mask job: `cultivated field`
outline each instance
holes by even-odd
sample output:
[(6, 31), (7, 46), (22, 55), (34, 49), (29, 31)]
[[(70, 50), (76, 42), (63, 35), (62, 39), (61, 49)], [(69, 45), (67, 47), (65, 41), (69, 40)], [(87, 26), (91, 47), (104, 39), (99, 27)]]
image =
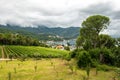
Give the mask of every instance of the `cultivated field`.
[(49, 48), (40, 47), (32, 46), (1, 46), (0, 49), (1, 50), (0, 55), (2, 58), (55, 58), (62, 57), (68, 54), (69, 52), (64, 50), (60, 50)]
[[(60, 59), (49, 59), (45, 58), (47, 59), (36, 60), (38, 61), (34, 60), (30, 60), (24, 61), (22, 62), (17, 60), (11, 61), (0, 61), (0, 80), (84, 80), (85, 75), (86, 77), (86, 73), (85, 71), (80, 69), (81, 70), (79, 70), (74, 67), (74, 72), (72, 73), (70, 68), (67, 64), (69, 63), (64, 60)], [(114, 72), (110, 71), (109, 72), (99, 71), (97, 76), (96, 73), (96, 72), (93, 68), (90, 73), (90, 77), (89, 80), (112, 80), (112, 78), (114, 74)]]

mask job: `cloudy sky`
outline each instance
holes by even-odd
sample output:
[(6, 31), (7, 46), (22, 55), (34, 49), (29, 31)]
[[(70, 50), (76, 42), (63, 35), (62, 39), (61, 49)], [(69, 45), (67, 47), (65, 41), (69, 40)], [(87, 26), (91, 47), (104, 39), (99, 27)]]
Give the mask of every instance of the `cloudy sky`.
[(83, 20), (85, 20), (88, 16), (96, 14), (99, 14), (104, 15), (110, 17), (111, 21), (111, 25), (109, 27), (104, 33), (107, 33), (112, 35), (116, 34), (120, 36), (119, 31), (120, 33), (120, 1), (118, 0), (0, 0), (0, 24), (4, 24), (8, 23), (17, 25), (26, 26), (31, 26), (44, 25), (50, 27), (68, 27), (73, 26), (80, 27)]

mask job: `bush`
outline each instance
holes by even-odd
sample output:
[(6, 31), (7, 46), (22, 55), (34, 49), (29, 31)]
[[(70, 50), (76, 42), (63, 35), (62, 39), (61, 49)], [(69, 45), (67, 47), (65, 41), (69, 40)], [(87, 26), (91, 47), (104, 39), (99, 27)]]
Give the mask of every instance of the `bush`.
[(91, 61), (92, 61), (90, 56), (88, 52), (86, 51), (82, 51), (78, 52), (76, 56), (77, 62), (78, 67), (83, 68), (87, 67), (90, 63), (91, 65)]
[(70, 61), (71, 59), (71, 58), (70, 54), (67, 54), (64, 58), (65, 60)]
[[(93, 67), (97, 67), (98, 64), (101, 64), (112, 65), (112, 66), (116, 63), (116, 65), (119, 65), (120, 61), (119, 62), (120, 59), (118, 59), (119, 57), (119, 53), (117, 57), (117, 54), (115, 57), (115, 54), (112, 53), (112, 50), (105, 48), (96, 48), (94, 49), (90, 49), (88, 52), (84, 50), (77, 49), (71, 52), (70, 54), (71, 58), (74, 58), (75, 57), (77, 61), (77, 65), (80, 67), (86, 67), (90, 62), (90, 66)], [(115, 59), (117, 58), (118, 60)], [(116, 53), (118, 53), (117, 51)], [(115, 62), (116, 60), (117, 62)]]
[(70, 51), (70, 50), (69, 46), (65, 46), (65, 48), (64, 46), (65, 50)]
[(99, 63), (100, 62), (94, 59), (92, 59), (92, 62), (91, 67), (95, 67), (94, 68), (98, 66)]
[[(89, 50), (90, 56), (91, 56), (93, 65), (95, 65), (95, 63), (99, 63), (104, 64), (113, 65), (114, 63), (114, 56), (111, 51), (110, 49), (104, 48), (98, 49), (100, 48), (95, 48), (97, 49), (93, 49)], [(95, 62), (94, 63), (94, 61), (95, 61)]]
[(74, 51), (70, 52), (70, 54), (71, 58), (75, 58), (76, 54), (78, 50), (76, 48)]
[(119, 68), (115, 70), (115, 75), (118, 79), (119, 80), (120, 80), (120, 68)]
[(114, 65), (118, 67), (120, 67), (120, 47), (116, 47), (112, 49), (112, 53), (114, 53), (114, 57), (115, 61), (114, 59)]
[(90, 49), (89, 51), (91, 58), (97, 61), (99, 61), (100, 49), (98, 48), (94, 48), (96, 49)]
[(114, 70), (114, 68), (110, 66), (104, 65), (98, 65), (97, 68), (98, 70), (107, 71)]
[(106, 48), (102, 48), (100, 51), (100, 55), (101, 53), (103, 55), (103, 59), (102, 59), (101, 63), (111, 65), (115, 64), (114, 63), (114, 56), (111, 51), (111, 50)]
[(79, 53), (81, 51), (85, 51), (82, 49), (75, 49), (74, 51), (70, 52), (70, 54), (71, 58), (75, 58), (78, 52)]

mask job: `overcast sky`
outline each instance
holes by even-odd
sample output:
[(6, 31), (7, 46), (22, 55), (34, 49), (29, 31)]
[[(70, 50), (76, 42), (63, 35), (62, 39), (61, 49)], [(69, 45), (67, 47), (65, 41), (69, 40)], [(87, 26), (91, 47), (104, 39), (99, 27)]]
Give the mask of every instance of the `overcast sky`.
[(104, 15), (110, 17), (111, 21), (111, 25), (109, 27), (106, 31), (103, 32), (108, 33), (112, 35), (116, 34), (120, 36), (119, 31), (120, 33), (120, 0), (0, 0), (0, 24), (4, 24), (8, 23), (13, 24), (24, 26), (31, 26), (44, 25), (50, 27), (68, 27), (72, 26), (81, 27), (81, 25), (82, 21), (86, 19), (87, 17), (91, 15), (98, 14)]

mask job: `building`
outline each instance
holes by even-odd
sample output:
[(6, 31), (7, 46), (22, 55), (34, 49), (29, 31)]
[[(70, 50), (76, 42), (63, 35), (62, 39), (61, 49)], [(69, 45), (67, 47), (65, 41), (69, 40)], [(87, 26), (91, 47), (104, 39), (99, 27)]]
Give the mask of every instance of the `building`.
[(64, 50), (64, 46), (60, 45), (56, 46), (56, 49)]

